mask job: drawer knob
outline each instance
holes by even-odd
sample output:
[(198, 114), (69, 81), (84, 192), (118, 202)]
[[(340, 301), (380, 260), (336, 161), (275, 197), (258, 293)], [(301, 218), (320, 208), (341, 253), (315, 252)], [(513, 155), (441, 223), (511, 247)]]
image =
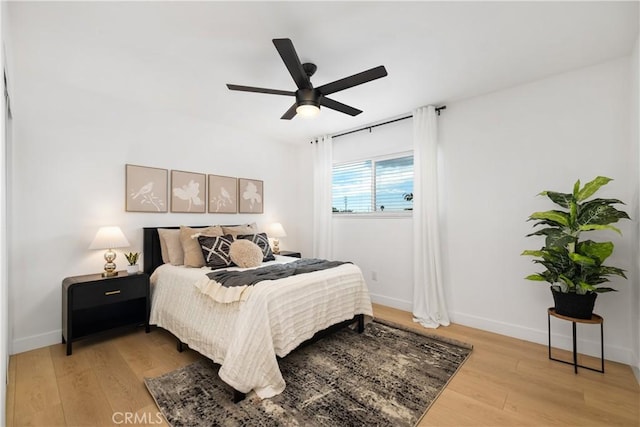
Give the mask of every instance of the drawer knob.
[(106, 296), (120, 294), (121, 292), (121, 290), (115, 290), (106, 292), (105, 293)]

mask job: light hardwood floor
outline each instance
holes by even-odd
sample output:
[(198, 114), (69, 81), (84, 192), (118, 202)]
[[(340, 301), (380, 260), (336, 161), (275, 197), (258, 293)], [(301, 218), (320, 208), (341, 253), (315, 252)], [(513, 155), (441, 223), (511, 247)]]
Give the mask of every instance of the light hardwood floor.
[[(606, 361), (605, 374), (582, 370), (575, 376), (572, 366), (547, 360), (547, 347), (459, 325), (453, 325), (428, 332), (471, 343), (475, 350), (420, 422), (419, 426), (546, 426), (561, 425), (584, 426), (640, 426), (640, 388), (629, 366)], [(81, 341), (74, 345), (73, 356), (66, 357), (64, 344), (56, 345), (15, 355), (10, 357), (6, 420), (7, 426), (96, 426), (145, 424), (158, 427), (157, 409), (143, 383), (143, 378), (160, 375), (195, 361), (202, 356), (190, 350), (178, 354), (172, 335), (160, 329), (154, 329), (149, 335), (140, 330), (108, 338)], [(410, 313), (374, 304), (375, 316), (417, 329), (424, 329), (412, 322)], [(580, 363), (593, 363), (596, 367), (599, 360), (584, 357)], [(567, 352), (556, 355), (569, 357)]]

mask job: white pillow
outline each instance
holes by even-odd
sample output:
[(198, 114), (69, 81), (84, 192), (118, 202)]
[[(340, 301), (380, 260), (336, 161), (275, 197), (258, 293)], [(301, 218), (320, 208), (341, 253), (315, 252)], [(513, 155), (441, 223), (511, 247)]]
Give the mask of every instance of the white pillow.
[(258, 228), (255, 222), (254, 223), (235, 226), (222, 226), (224, 234), (230, 234), (235, 238), (237, 235), (254, 234), (258, 233)]

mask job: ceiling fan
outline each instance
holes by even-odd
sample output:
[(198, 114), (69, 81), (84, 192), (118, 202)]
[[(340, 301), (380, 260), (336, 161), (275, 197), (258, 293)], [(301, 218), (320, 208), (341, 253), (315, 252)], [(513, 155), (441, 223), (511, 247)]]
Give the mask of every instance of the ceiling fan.
[(227, 84), (227, 87), (231, 90), (290, 96), (296, 96), (296, 101), (284, 114), (281, 119), (290, 120), (298, 114), (305, 116), (313, 116), (319, 113), (321, 105), (334, 110), (353, 116), (359, 115), (363, 111), (338, 102), (326, 96), (388, 75), (384, 66), (378, 66), (354, 75), (314, 88), (310, 80), (317, 68), (315, 64), (309, 63), (301, 63), (291, 40), (287, 38), (272, 40), (281, 57), (298, 88), (295, 92), (282, 90)]

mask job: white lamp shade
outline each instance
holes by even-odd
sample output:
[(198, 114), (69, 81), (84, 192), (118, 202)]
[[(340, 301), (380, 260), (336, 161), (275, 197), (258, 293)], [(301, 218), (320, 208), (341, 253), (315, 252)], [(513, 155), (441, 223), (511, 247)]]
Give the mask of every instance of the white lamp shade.
[(115, 226), (109, 226), (107, 227), (101, 227), (96, 234), (95, 238), (90, 245), (88, 249), (111, 249), (131, 246), (130, 244), (119, 227)]
[(272, 223), (268, 228), (267, 233), (269, 237), (275, 238), (286, 237), (286, 233), (281, 223)]

